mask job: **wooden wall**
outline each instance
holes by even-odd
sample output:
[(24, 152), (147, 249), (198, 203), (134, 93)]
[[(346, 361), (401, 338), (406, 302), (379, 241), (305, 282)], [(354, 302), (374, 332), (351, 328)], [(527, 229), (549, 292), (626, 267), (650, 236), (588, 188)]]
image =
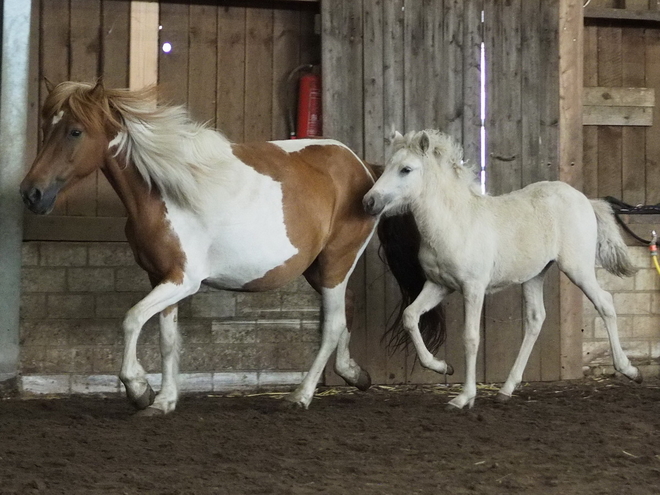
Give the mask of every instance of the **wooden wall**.
[[(247, 1), (241, 3), (220, 1), (213, 4), (163, 2), (160, 7), (160, 44), (170, 42), (173, 48), (169, 54), (159, 50), (159, 82), (163, 87), (165, 97), (175, 103), (187, 105), (193, 117), (217, 127), (234, 141), (281, 139), (288, 138), (286, 118), (287, 91), (286, 78), (292, 69), (303, 63), (318, 63), (320, 59), (320, 37), (313, 32), (318, 5), (311, 2), (286, 2), (270, 3)], [(130, 31), (130, 0), (34, 0), (30, 143), (34, 155), (38, 146), (39, 109), (46, 96), (44, 77), (55, 83), (67, 80), (92, 81), (101, 76), (108, 87), (128, 87)], [(53, 213), (49, 217), (25, 216), (25, 240), (123, 240), (123, 207), (102, 174), (95, 173), (59, 200)]]
[[(486, 152), (487, 190), (492, 194), (506, 193), (535, 181), (560, 178), (559, 150), (560, 92), (560, 13), (567, 0), (421, 0), (327, 0), (322, 2), (325, 133), (346, 142), (371, 162), (383, 163), (387, 153), (384, 142), (392, 125), (403, 132), (432, 127), (448, 132), (464, 143), (466, 159), (478, 161), (480, 150), (479, 54), (482, 40), (485, 46), (487, 83)], [(369, 369), (376, 381), (384, 383), (439, 381), (441, 377), (413, 366), (413, 355), (399, 354), (392, 356), (372, 344), (379, 339), (397, 293), (378, 260), (375, 244), (368, 249), (363, 264), (357, 267), (355, 288), (361, 296), (361, 328), (353, 331), (355, 358)], [(479, 381), (501, 381), (506, 378), (522, 339), (522, 305), (520, 289), (514, 288), (488, 298), (485, 308), (478, 376)], [(554, 380), (563, 376), (560, 330), (560, 283), (557, 271), (550, 273), (546, 284), (547, 321), (524, 378), (530, 380)], [(451, 382), (463, 381), (462, 306), (460, 296), (454, 295), (447, 302), (449, 332), (446, 346), (441, 351), (457, 371), (447, 380)], [(338, 66), (347, 67), (340, 74), (335, 70)]]

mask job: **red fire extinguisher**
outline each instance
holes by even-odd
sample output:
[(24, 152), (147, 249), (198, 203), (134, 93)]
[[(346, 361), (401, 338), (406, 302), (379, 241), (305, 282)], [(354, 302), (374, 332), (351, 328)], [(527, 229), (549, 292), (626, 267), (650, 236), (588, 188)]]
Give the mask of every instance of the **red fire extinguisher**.
[(321, 76), (315, 73), (307, 73), (300, 78), (299, 82), (298, 111), (296, 138), (318, 137), (322, 135), (322, 112), (321, 89)]

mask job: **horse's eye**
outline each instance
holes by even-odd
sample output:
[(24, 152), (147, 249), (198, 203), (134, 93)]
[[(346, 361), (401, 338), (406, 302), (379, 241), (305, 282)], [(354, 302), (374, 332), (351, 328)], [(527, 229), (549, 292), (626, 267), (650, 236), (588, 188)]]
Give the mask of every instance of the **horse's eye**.
[(82, 131), (77, 129), (72, 129), (69, 134), (72, 137), (78, 137), (82, 135)]
[(408, 166), (404, 166), (400, 171), (401, 175), (405, 175), (409, 174), (412, 170), (412, 168)]

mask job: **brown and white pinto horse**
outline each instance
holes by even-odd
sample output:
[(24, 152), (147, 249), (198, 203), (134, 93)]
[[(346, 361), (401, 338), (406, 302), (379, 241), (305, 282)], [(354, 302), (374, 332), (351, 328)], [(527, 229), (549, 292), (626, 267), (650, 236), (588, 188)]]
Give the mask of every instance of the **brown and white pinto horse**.
[[(177, 302), (198, 291), (202, 283), (221, 289), (241, 291), (263, 291), (280, 287), (302, 274), (323, 297), (322, 344), (308, 374), (288, 400), (307, 409), (323, 370), (332, 352), (337, 349), (335, 369), (348, 383), (366, 390), (371, 378), (350, 358), (345, 299), (348, 278), (373, 233), (377, 221), (362, 210), (362, 197), (374, 185), (374, 172), (341, 142), (325, 139), (233, 144), (219, 133), (191, 121), (182, 107), (157, 105), (155, 88), (134, 91), (66, 81), (52, 88), (42, 108), (44, 144), (21, 185), (22, 198), (30, 210), (41, 215), (51, 212), (57, 196), (94, 171), (100, 168), (125, 205), (127, 213), (126, 235), (139, 265), (148, 272), (154, 290), (128, 311), (123, 323), (125, 346), (120, 376), (130, 400), (147, 414), (173, 412), (178, 398), (177, 382), (180, 340), (177, 325)], [(137, 339), (145, 322), (159, 312), (163, 377), (161, 391), (155, 395), (136, 356)]]

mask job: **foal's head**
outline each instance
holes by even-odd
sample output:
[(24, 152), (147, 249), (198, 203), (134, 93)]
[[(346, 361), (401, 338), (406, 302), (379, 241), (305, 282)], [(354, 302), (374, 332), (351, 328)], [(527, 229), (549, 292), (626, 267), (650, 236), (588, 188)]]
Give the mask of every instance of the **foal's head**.
[(66, 82), (53, 87), (48, 83), (49, 94), (42, 108), (43, 136), (43, 146), (20, 186), (20, 191), (25, 203), (31, 211), (41, 214), (49, 213), (53, 208), (57, 195), (91, 173), (102, 165), (107, 155), (110, 136), (116, 134), (119, 129), (119, 124), (113, 116), (108, 97), (101, 83), (94, 85), (82, 83)]
[(422, 197), (429, 181), (438, 181), (438, 173), (442, 173), (444, 169), (451, 170), (456, 163), (461, 164), (462, 160), (462, 148), (450, 137), (433, 129), (419, 132), (409, 132), (404, 136), (395, 131), (391, 137), (392, 155), (386, 165), (382, 175), (364, 198), (363, 203), (366, 211), (372, 215), (386, 214), (393, 215), (407, 210), (414, 201)]

